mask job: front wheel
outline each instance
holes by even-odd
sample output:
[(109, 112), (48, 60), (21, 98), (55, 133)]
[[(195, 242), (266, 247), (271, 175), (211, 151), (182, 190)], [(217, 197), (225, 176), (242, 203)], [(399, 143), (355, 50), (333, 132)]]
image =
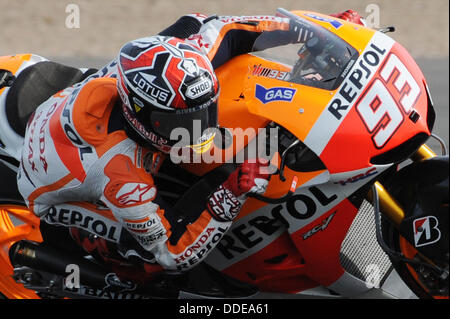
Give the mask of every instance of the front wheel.
[[(448, 299), (449, 295), (448, 291), (449, 287), (449, 283), (448, 278), (441, 278), (433, 272), (427, 267), (409, 264), (394, 257), (390, 257), (393, 266), (407, 286), (421, 299)], [(389, 247), (394, 250), (401, 253), (406, 258), (426, 263), (428, 261), (403, 237), (391, 223), (386, 220), (383, 220), (382, 227), (384, 240)], [(448, 252), (446, 253), (447, 261), (444, 267), (448, 270), (449, 265)]]
[[(448, 243), (449, 233), (449, 180), (448, 176), (449, 162), (448, 156), (436, 156), (436, 157), (411, 164), (400, 170), (389, 183), (388, 188), (389, 192), (400, 204), (406, 214), (400, 224), (395, 226), (385, 218), (382, 224), (384, 240), (393, 250), (400, 253), (407, 259), (416, 261), (416, 264), (408, 263), (401, 259), (391, 256), (391, 260), (395, 268), (404, 281), (419, 298), (448, 298), (449, 247)], [(439, 272), (428, 266), (431, 265), (440, 267)]]
[(449, 245), (449, 156), (435, 156), (430, 158), (414, 162), (404, 167), (383, 182), (391, 196), (397, 201), (404, 212), (404, 216), (395, 225), (385, 217), (382, 221), (382, 235), (385, 242), (395, 253), (391, 253), (390, 257), (393, 265), (403, 280), (417, 296), (421, 298), (448, 299)]

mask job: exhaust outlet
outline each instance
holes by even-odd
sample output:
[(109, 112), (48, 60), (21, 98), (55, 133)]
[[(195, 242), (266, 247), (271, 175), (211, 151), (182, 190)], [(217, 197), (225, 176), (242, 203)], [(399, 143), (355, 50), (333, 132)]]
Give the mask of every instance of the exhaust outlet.
[(75, 265), (79, 268), (80, 284), (93, 287), (103, 288), (109, 284), (106, 280), (110, 274), (107, 270), (100, 266), (83, 258), (83, 256), (70, 254), (62, 250), (56, 249), (45, 244), (41, 244), (31, 241), (24, 240), (16, 242), (12, 245), (9, 251), (9, 256), (11, 264), (15, 268), (24, 266), (29, 268), (55, 274), (64, 277), (68, 276), (67, 265)]

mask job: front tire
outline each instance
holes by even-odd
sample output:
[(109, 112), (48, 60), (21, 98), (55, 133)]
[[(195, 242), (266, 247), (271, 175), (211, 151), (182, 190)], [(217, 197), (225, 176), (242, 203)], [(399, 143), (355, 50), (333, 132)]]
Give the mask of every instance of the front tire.
[[(448, 279), (439, 279), (434, 273), (430, 273), (427, 267), (419, 266), (408, 264), (394, 257), (389, 256), (393, 266), (401, 278), (417, 297), (421, 299), (448, 299), (448, 292), (449, 284)], [(397, 230), (390, 222), (383, 218), (382, 225), (383, 238), (387, 245), (392, 249), (403, 254), (407, 259), (414, 259), (426, 262), (424, 258), (419, 253)], [(446, 266), (448, 271), (448, 251), (447, 254), (447, 262)]]

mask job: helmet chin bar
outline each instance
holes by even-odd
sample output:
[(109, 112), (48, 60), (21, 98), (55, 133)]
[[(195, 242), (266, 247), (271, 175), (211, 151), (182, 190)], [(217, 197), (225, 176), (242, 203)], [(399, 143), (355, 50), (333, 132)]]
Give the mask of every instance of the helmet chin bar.
[(129, 122), (130, 121), (126, 120), (124, 122), (124, 130), (126, 134), (129, 138), (135, 142), (140, 146), (146, 148), (156, 149), (161, 151), (165, 153), (169, 153), (171, 151), (171, 147), (167, 145), (164, 145), (164, 147), (162, 147), (154, 143), (143, 137), (141, 133), (136, 130)]

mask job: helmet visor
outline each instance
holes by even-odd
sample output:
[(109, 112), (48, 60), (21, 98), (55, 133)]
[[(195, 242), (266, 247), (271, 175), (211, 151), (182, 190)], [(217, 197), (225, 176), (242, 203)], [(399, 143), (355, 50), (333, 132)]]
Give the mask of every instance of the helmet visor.
[(178, 147), (202, 145), (206, 142), (211, 139), (212, 129), (217, 127), (217, 96), (215, 98), (198, 107), (185, 109), (178, 109), (172, 112), (154, 110), (150, 116), (152, 126), (155, 133), (171, 142), (170, 143), (176, 142)]

